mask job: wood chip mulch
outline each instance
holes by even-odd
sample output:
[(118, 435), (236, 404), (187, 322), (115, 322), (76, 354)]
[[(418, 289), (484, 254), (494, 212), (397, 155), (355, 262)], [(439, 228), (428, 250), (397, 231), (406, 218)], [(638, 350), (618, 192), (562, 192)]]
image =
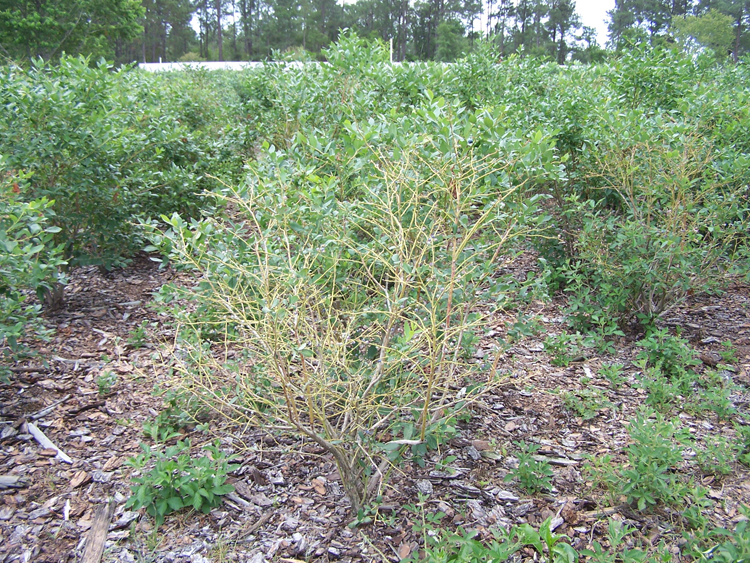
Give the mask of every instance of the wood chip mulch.
[[(515, 343), (502, 357), (508, 383), (473, 407), (468, 420), (459, 422), (459, 433), (440, 452), (429, 454), (424, 468), (415, 463), (404, 463), (388, 482), (374, 523), (350, 528), (352, 518), (332, 459), (315, 445), (288, 436), (272, 436), (257, 428), (226, 435), (222, 445), (237, 454), (241, 468), (231, 477), (236, 491), (207, 516), (186, 511), (171, 515), (157, 532), (147, 514), (125, 510), (132, 469), (124, 462), (140, 452), (140, 442), (152, 444), (142, 427), (164, 408), (158, 391), (166, 376), (160, 362), (160, 344), (173, 338), (166, 315), (151, 305), (153, 292), (178, 275), (141, 255), (130, 267), (103, 274), (93, 267), (72, 271), (65, 309), (48, 313), (45, 320), (56, 332), (50, 341), (37, 346), (38, 355), (15, 366), (10, 384), (0, 384), (0, 563), (81, 561), (99, 522), (96, 517), (113, 501), (114, 507), (104, 545), (103, 561), (136, 562), (277, 561), (399, 561), (420, 549), (420, 512), (407, 508), (418, 503), (418, 493), (425, 495), (424, 514), (445, 513), (440, 525), (474, 530), (480, 538), (490, 538), (494, 527), (525, 523), (537, 526), (549, 516), (579, 550), (602, 538), (609, 516), (637, 528), (636, 538), (655, 546), (664, 538), (678, 560), (679, 538), (666, 511), (638, 512), (594, 489), (582, 469), (588, 455), (612, 454), (613, 463), (624, 463), (628, 421), (643, 404), (645, 392), (636, 385), (635, 334), (619, 340), (616, 356), (584, 358), (565, 368), (552, 366), (542, 343), (547, 335), (564, 331), (561, 297), (548, 304), (533, 300), (523, 313), (538, 317), (542, 332)], [(723, 295), (693, 297), (663, 320), (666, 327), (679, 327), (708, 365), (727, 339), (737, 348), (738, 363), (730, 376), (739, 389), (731, 399), (737, 409), (747, 412), (750, 368), (750, 287), (737, 281)], [(739, 506), (750, 504), (750, 471), (736, 462), (730, 476), (694, 475), (715, 502), (709, 517), (714, 525), (732, 529), (741, 517)], [(514, 466), (518, 440), (541, 445), (537, 453), (552, 464), (554, 489), (548, 494), (528, 495), (514, 483), (503, 480)], [(587, 421), (565, 407), (559, 390), (596, 389), (610, 404)], [(734, 438), (733, 421), (681, 413), (680, 421), (697, 439), (708, 433)], [(475, 360), (493, 355), (517, 311), (490, 318)], [(597, 372), (604, 361), (624, 363), (626, 383), (616, 389)], [(452, 472), (437, 470), (436, 462), (453, 455)], [(208, 442), (212, 437), (193, 431), (193, 445)], [(533, 269), (533, 260), (520, 260), (513, 268)], [(50, 441), (44, 446), (34, 435), (35, 429)], [(519, 560), (534, 560), (531, 551), (521, 552)], [(143, 326), (146, 339), (133, 338)], [(102, 377), (112, 385), (99, 385)]]

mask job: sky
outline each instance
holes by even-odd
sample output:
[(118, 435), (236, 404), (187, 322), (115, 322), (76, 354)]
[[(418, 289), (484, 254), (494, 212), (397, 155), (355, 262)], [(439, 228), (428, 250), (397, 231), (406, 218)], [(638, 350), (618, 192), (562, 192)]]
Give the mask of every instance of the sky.
[(607, 24), (603, 22), (607, 17), (607, 11), (614, 9), (614, 0), (576, 0), (577, 12), (580, 15), (583, 25), (593, 27), (598, 30), (598, 42), (601, 47), (605, 46), (607, 39)]

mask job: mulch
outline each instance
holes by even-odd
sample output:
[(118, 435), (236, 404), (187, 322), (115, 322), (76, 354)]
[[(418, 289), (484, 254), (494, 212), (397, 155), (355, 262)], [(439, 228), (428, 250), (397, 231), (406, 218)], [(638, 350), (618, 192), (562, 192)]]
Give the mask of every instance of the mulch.
[[(314, 444), (289, 436), (269, 434), (261, 429), (226, 429), (221, 445), (236, 455), (240, 468), (230, 478), (237, 490), (208, 515), (185, 511), (171, 515), (156, 532), (150, 516), (124, 509), (133, 470), (125, 461), (141, 452), (140, 443), (152, 444), (142, 428), (164, 409), (161, 391), (168, 380), (161, 353), (174, 336), (166, 313), (153, 304), (153, 296), (164, 283), (185, 277), (141, 255), (127, 268), (102, 274), (96, 267), (73, 270), (64, 309), (47, 313), (45, 322), (56, 331), (50, 341), (36, 344), (37, 355), (14, 366), (12, 381), (0, 385), (0, 477), (0, 531), (0, 563), (20, 561), (57, 562), (80, 560), (98, 508), (113, 500), (116, 507), (108, 530), (103, 561), (203, 562), (208, 561), (399, 561), (422, 548), (421, 517), (443, 513), (439, 526), (472, 530), (478, 538), (491, 538), (495, 529), (525, 523), (536, 527), (549, 517), (579, 550), (604, 537), (607, 518), (615, 518), (638, 530), (628, 541), (654, 546), (664, 539), (677, 560), (682, 539), (674, 526), (677, 517), (664, 507), (642, 513), (597, 489), (584, 470), (587, 457), (611, 454), (613, 464), (624, 464), (628, 422), (644, 403), (645, 391), (637, 386), (635, 334), (619, 339), (615, 356), (583, 358), (566, 367), (553, 367), (542, 343), (547, 336), (564, 331), (561, 295), (550, 302), (530, 301), (522, 312), (539, 320), (540, 332), (514, 343), (501, 357), (507, 383), (484, 397), (458, 425), (458, 434), (438, 452), (427, 454), (424, 467), (410, 461), (400, 466), (384, 488), (377, 513), (362, 515), (374, 521), (355, 527), (332, 458)], [(731, 399), (736, 409), (747, 412), (750, 381), (750, 286), (735, 280), (722, 295), (696, 295), (666, 316), (663, 325), (680, 331), (708, 362), (727, 340), (737, 349), (739, 362), (730, 376), (739, 387)], [(750, 472), (737, 462), (728, 476), (690, 474), (707, 489), (713, 503), (708, 515), (713, 525), (732, 529), (742, 517), (738, 507), (750, 504)], [(516, 462), (517, 441), (540, 445), (537, 455), (552, 464), (554, 490), (531, 496), (506, 478)], [(674, 412), (696, 439), (720, 435), (732, 440), (735, 431), (731, 420), (719, 420), (715, 415)], [(594, 390), (609, 403), (587, 421), (566, 407), (560, 391)], [(490, 317), (474, 358), (478, 361), (495, 352), (517, 310)], [(622, 362), (626, 383), (617, 388), (598, 374), (602, 362)], [(211, 441), (212, 435), (194, 430), (189, 432), (194, 447)], [(513, 264), (520, 276), (534, 268), (533, 256)], [(70, 461), (31, 435), (37, 427)], [(455, 456), (448, 472), (436, 464), (448, 456)], [(533, 551), (521, 551), (517, 560), (533, 560)], [(147, 338), (137, 338), (141, 326)]]

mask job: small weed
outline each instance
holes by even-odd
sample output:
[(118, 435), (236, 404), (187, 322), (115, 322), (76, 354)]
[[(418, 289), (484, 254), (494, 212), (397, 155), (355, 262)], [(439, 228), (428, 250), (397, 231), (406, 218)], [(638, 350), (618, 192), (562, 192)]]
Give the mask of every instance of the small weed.
[(464, 359), (474, 357), (481, 339), (478, 335), (470, 331), (467, 331), (462, 334), (460, 344), (461, 354)]
[(181, 436), (180, 432), (172, 426), (160, 424), (161, 421), (159, 420), (163, 413), (162, 413), (152, 422), (145, 422), (143, 425), (143, 433), (154, 441), (157, 442), (165, 442), (175, 437)]
[(507, 339), (509, 343), (517, 342), (527, 337), (532, 337), (541, 334), (543, 330), (543, 326), (539, 318), (534, 316), (528, 316), (520, 312), (515, 322), (507, 325)]
[[(457, 434), (455, 416), (450, 416), (429, 425), (426, 430), (424, 440), (409, 444), (411, 455), (410, 461), (417, 463), (420, 467), (425, 467), (425, 458), (430, 450), (436, 450), (455, 436)], [(401, 433), (404, 440), (411, 441), (414, 437), (418, 436), (419, 430), (414, 422), (400, 422), (392, 426), (393, 433)], [(391, 442), (384, 445), (388, 458), (395, 463), (407, 450), (403, 443)], [(418, 420), (418, 411), (413, 411), (414, 420)]]
[(572, 361), (581, 355), (583, 343), (583, 337), (578, 333), (572, 334), (562, 333), (558, 335), (551, 335), (546, 338), (544, 342), (544, 347), (552, 357), (551, 364), (560, 367), (568, 367)]
[(127, 339), (127, 343), (133, 348), (138, 349), (142, 348), (146, 343), (148, 336), (147, 330), (149, 326), (148, 321), (143, 321), (140, 325), (133, 328), (129, 334)]
[(712, 437), (705, 442), (705, 448), (696, 450), (696, 461), (701, 470), (706, 474), (717, 475), (727, 475), (731, 473), (733, 464), (737, 457), (737, 448), (736, 444), (730, 443), (725, 437), (719, 436), (717, 437)]
[(532, 548), (541, 559), (555, 563), (570, 563), (578, 561), (578, 555), (570, 544), (567, 536), (553, 533), (551, 526), (551, 517), (544, 521), (538, 530), (528, 524), (514, 526), (507, 530), (501, 528), (493, 530), (493, 539), (487, 543), (476, 539), (477, 532), (464, 530), (460, 528), (455, 532), (442, 528), (440, 524), (445, 515), (441, 512), (426, 514), (424, 497), (420, 497), (419, 505), (407, 505), (406, 509), (417, 514), (420, 521), (413, 526), (414, 532), (423, 536), (424, 548), (424, 557), (415, 552), (407, 561), (413, 563), (431, 562), (462, 563), (475, 563), (484, 561), (500, 563), (517, 560), (513, 555), (525, 547)]
[(750, 425), (740, 423), (736, 421), (734, 422), (735, 434), (734, 443), (738, 453), (738, 460), (742, 463), (750, 466)]
[(141, 444), (144, 453), (129, 459), (126, 463), (137, 470), (142, 470), (154, 459), (154, 467), (142, 476), (131, 479), (136, 484), (131, 487), (132, 495), (124, 507), (137, 509), (146, 508), (147, 513), (155, 518), (156, 526), (161, 526), (166, 515), (187, 507), (207, 513), (220, 504), (222, 496), (233, 491), (233, 486), (225, 484), (227, 475), (239, 467), (228, 463), (232, 457), (227, 457), (219, 448), (219, 441), (202, 449), (211, 455), (198, 458), (190, 458), (190, 441), (181, 441), (162, 452)]
[(583, 467), (582, 472), (587, 482), (591, 482), (591, 489), (597, 489), (602, 488), (611, 490), (610, 484), (611, 470), (611, 466), (613, 462), (612, 455), (606, 454), (598, 457), (590, 454), (585, 454), (584, 458), (586, 462)]
[(636, 504), (639, 510), (643, 510), (658, 503), (679, 504), (683, 501), (684, 487), (673, 470), (682, 462), (683, 443), (690, 440), (688, 433), (680, 427), (679, 421), (668, 421), (660, 414), (651, 419), (648, 413), (641, 413), (630, 424), (629, 434), (633, 441), (627, 448), (628, 463), (624, 469), (616, 469), (604, 464), (597, 465), (602, 474), (596, 477), (616, 495), (624, 495), (629, 503)]
[(518, 480), (520, 485), (527, 493), (532, 494), (543, 491), (547, 491), (552, 489), (552, 479), (553, 473), (548, 461), (534, 459), (534, 455), (541, 447), (536, 444), (527, 444), (524, 440), (516, 443), (520, 450), (516, 455), (518, 459), (518, 467), (511, 471), (505, 478), (506, 482), (514, 479)]
[(594, 388), (585, 388), (580, 390), (568, 391), (562, 391), (560, 394), (563, 400), (565, 407), (576, 414), (584, 420), (589, 420), (595, 418), (601, 410), (611, 407), (612, 403), (605, 398), (601, 390)]
[(418, 493), (418, 504), (408, 504), (403, 507), (408, 511), (418, 516), (412, 525), (412, 530), (415, 534), (423, 536), (424, 545), (430, 545), (435, 543), (438, 536), (436, 529), (439, 525), (446, 515), (443, 511), (431, 512), (427, 512), (426, 507), (428, 497), (422, 493)]
[(445, 472), (451, 474), (455, 474), (455, 469), (449, 465), (454, 462), (457, 458), (455, 455), (450, 455), (439, 461), (435, 464), (435, 469), (438, 471)]
[(724, 363), (733, 365), (738, 363), (737, 352), (731, 341), (728, 340), (721, 343), (724, 348), (725, 349), (718, 351)]
[(683, 441), (687, 440), (689, 435), (681, 428), (678, 420), (669, 421), (658, 415), (653, 420), (642, 414), (631, 422), (629, 433), (633, 442), (627, 449), (630, 468), (621, 471), (624, 479), (623, 493), (627, 495), (629, 502), (635, 502), (640, 510), (659, 501), (674, 503), (680, 500), (680, 487), (673, 469), (682, 462)]
[(645, 401), (647, 405), (662, 413), (668, 413), (674, 405), (679, 402), (687, 382), (683, 377), (673, 380), (669, 379), (658, 367), (653, 367), (645, 370), (643, 374), (638, 377), (638, 385), (647, 391), (647, 396)]
[(99, 376), (96, 380), (98, 391), (99, 396), (108, 395), (117, 382), (117, 375), (115, 372), (107, 370)]
[(355, 517), (348, 525), (349, 528), (355, 528), (371, 524), (377, 517), (379, 507), (383, 500), (379, 497), (371, 503), (359, 509)]
[(750, 508), (743, 506), (739, 510), (745, 518), (738, 523), (733, 531), (729, 531), (724, 529), (715, 530), (712, 535), (727, 538), (727, 540), (717, 545), (706, 554), (709, 559), (718, 563), (740, 563), (750, 561), (750, 519)]
[(589, 558), (588, 561), (595, 563), (614, 563), (619, 560), (626, 562), (639, 562), (645, 560), (646, 553), (639, 549), (624, 549), (620, 552), (620, 548), (625, 542), (626, 537), (633, 533), (636, 530), (627, 526), (621, 522), (614, 520), (609, 520), (607, 536), (609, 548), (605, 550), (600, 542), (596, 541), (592, 542), (592, 549), (587, 549), (581, 550), (580, 554)]
[(686, 410), (697, 413), (709, 411), (714, 412), (719, 419), (726, 420), (731, 418), (737, 413), (731, 398), (734, 391), (733, 385), (727, 382), (713, 370), (708, 370), (700, 381), (696, 392), (692, 394), (690, 403), (686, 405)]
[(708, 500), (707, 495), (708, 491), (703, 487), (697, 486), (689, 489), (686, 499), (690, 504), (682, 510), (682, 515), (689, 528), (698, 532), (697, 536), (690, 537), (692, 542), (701, 541), (703, 535), (710, 523), (709, 519), (704, 515), (704, 511), (711, 506), (711, 501)]
[(660, 329), (652, 332), (644, 339), (638, 342), (643, 349), (637, 356), (639, 360), (645, 360), (649, 366), (657, 367), (670, 379), (681, 376), (690, 368), (700, 365), (695, 351), (689, 346), (687, 341), (679, 337), (670, 335), (668, 329)]
[(626, 381), (622, 374), (623, 372), (624, 365), (620, 363), (603, 363), (600, 368), (599, 374), (609, 381), (612, 386), (616, 389), (623, 385)]

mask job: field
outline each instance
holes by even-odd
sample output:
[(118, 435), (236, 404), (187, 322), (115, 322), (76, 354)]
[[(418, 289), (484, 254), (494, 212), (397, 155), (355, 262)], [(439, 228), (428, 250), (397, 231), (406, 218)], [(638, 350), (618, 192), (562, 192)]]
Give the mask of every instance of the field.
[[(528, 59), (496, 60), (487, 49), (453, 65), (388, 65), (384, 47), (347, 36), (326, 54), (330, 64), (299, 67), (278, 64), (236, 73), (186, 72), (152, 76), (64, 59), (60, 68), (7, 72), (1, 85), (7, 114), (1, 121), (5, 255), (1, 255), (4, 374), (0, 462), (15, 487), (3, 489), (0, 519), (4, 560), (67, 561), (91, 543), (98, 508), (113, 498), (114, 514), (103, 561), (739, 561), (750, 556), (750, 530), (746, 530), (750, 428), (747, 418), (750, 356), (750, 285), (746, 282), (750, 130), (749, 69), (642, 47), (600, 65), (563, 67)], [(69, 465), (29, 436), (33, 424), (74, 461)]]

